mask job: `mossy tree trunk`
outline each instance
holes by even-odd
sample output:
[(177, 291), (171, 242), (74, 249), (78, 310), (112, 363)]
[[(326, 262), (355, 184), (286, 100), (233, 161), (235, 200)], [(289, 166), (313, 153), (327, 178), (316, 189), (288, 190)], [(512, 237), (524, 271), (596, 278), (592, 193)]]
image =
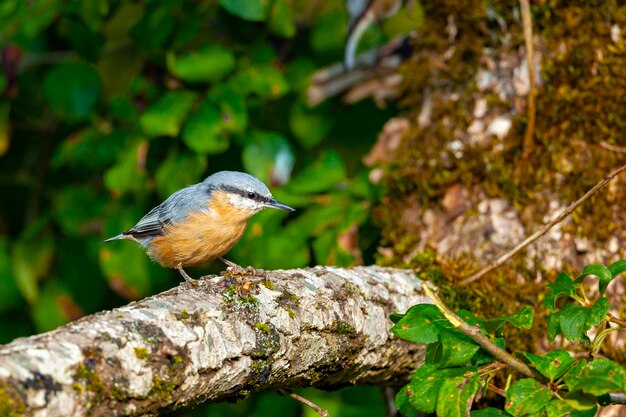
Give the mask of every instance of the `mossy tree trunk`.
[(267, 279), (254, 284), (246, 294), (236, 278), (212, 277), (181, 285), (168, 291), (118, 309), (88, 316), (48, 333), (16, 340), (0, 348), (0, 415), (56, 416), (153, 415), (161, 411), (188, 406), (207, 401), (214, 402), (243, 398), (255, 391), (309, 386), (337, 387), (349, 384), (397, 385), (404, 382), (422, 359), (422, 347), (397, 340), (387, 330), (392, 326), (388, 314), (403, 311), (413, 304), (427, 302), (421, 292), (421, 283), (410, 272), (378, 267), (345, 268), (318, 268), (268, 272)]

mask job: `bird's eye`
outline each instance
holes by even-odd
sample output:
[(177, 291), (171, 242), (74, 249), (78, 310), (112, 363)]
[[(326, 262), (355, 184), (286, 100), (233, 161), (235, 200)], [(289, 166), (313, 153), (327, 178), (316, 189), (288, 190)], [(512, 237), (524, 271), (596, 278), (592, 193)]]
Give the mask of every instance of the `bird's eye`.
[(247, 196), (248, 196), (249, 199), (255, 199), (256, 197), (256, 193), (252, 192), (248, 192)]

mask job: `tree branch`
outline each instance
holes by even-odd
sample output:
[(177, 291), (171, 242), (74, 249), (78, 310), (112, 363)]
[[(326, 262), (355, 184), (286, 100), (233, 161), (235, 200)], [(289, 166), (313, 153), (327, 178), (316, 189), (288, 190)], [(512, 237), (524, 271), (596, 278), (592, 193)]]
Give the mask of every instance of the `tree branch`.
[(243, 398), (255, 391), (309, 386), (334, 387), (350, 384), (384, 384), (390, 381), (397, 383), (407, 379), (422, 359), (423, 347), (394, 339), (387, 330), (392, 326), (387, 315), (429, 300), (421, 292), (421, 282), (409, 271), (376, 267), (345, 268), (316, 268), (268, 272), (268, 281), (255, 284), (248, 295), (241, 296), (231, 278), (211, 276), (196, 282), (184, 283), (168, 291), (118, 309), (88, 316), (48, 333), (16, 340), (0, 348), (0, 409), (33, 416), (57, 416), (150, 415), (207, 401), (214, 402)]
[(439, 309), (446, 318), (457, 329), (472, 339), (491, 354), (498, 360), (502, 362), (512, 369), (513, 369), (528, 377), (535, 378), (536, 374), (525, 364), (517, 359), (506, 351), (498, 346), (482, 333), (478, 325), (474, 326), (469, 325), (445, 305), (437, 295), (426, 285), (422, 288), (426, 294)]

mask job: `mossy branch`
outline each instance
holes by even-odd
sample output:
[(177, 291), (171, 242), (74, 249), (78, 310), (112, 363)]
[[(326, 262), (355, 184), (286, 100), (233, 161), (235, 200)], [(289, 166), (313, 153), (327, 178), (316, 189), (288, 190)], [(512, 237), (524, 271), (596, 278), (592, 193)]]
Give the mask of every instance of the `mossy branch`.
[(393, 338), (388, 331), (392, 324), (387, 315), (429, 300), (421, 292), (421, 283), (410, 271), (377, 267), (343, 268), (316, 268), (266, 272), (270, 286), (263, 282), (253, 284), (248, 294), (239, 294), (240, 282), (231, 277), (210, 276), (196, 281), (181, 283), (178, 287), (121, 308), (88, 316), (48, 333), (16, 340), (0, 348), (0, 414), (5, 410), (11, 415), (80, 416), (93, 415), (148, 415), (201, 403), (241, 399), (256, 391), (310, 386), (331, 387), (360, 383), (382, 385), (406, 380), (423, 359), (423, 347)]

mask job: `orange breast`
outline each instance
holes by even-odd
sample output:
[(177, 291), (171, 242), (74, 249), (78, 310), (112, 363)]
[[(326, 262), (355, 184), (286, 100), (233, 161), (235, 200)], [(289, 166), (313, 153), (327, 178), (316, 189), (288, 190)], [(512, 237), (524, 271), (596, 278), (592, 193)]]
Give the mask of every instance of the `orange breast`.
[(243, 234), (249, 218), (253, 213), (235, 208), (229, 204), (226, 194), (222, 191), (218, 191), (214, 194), (207, 211), (196, 212), (189, 215), (183, 221), (166, 226), (164, 234), (154, 238), (148, 248), (148, 252), (151, 257), (164, 266), (174, 268), (179, 265), (186, 266), (195, 266), (224, 255), (236, 244)]

